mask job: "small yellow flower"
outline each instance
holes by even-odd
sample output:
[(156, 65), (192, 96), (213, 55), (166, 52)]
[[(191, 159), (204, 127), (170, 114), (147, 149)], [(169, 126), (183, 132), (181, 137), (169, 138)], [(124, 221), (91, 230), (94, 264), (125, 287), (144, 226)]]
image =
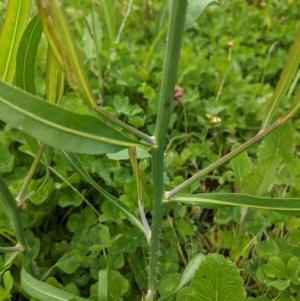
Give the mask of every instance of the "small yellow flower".
[(221, 123), (222, 119), (219, 117), (215, 115), (207, 114), (206, 115), (206, 116), (209, 120), (211, 124), (217, 124)]

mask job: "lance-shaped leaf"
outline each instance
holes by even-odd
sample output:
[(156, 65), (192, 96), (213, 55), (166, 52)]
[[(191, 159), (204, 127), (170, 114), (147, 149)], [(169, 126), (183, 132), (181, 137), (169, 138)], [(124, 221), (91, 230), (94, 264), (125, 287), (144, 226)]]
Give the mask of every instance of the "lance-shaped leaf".
[(266, 209), (274, 210), (279, 211), (282, 213), (294, 214), (296, 215), (300, 214), (300, 198), (281, 198), (259, 197), (244, 194), (224, 193), (203, 193), (201, 194), (178, 196), (172, 198), (167, 201), (175, 201), (193, 205), (211, 208), (216, 208), (224, 206), (231, 206), (248, 207)]
[(142, 224), (131, 210), (130, 208), (129, 208), (118, 199), (114, 196), (108, 192), (94, 181), (87, 171), (78, 157), (73, 153), (60, 152), (60, 154), (66, 163), (72, 167), (81, 177), (84, 180), (90, 184), (97, 190), (109, 201), (121, 211), (126, 217), (144, 233), (146, 234), (145, 229)]
[(83, 63), (80, 52), (74, 38), (62, 4), (52, 0), (48, 1), (48, 7), (46, 11), (44, 8), (44, 1), (38, 0), (37, 4), (44, 32), (49, 44), (49, 46), (58, 63), (62, 68), (71, 87), (72, 87), (80, 93), (85, 101), (93, 108), (95, 108), (96, 104), (93, 98), (92, 92)]
[(19, 46), (17, 55), (16, 76), (16, 85), (24, 90), (33, 94), (36, 94), (35, 90), (34, 77), (34, 70), (37, 51), (42, 31), (42, 26), (38, 15), (31, 20), (26, 29), (23, 35)]
[(72, 300), (77, 301), (88, 301), (88, 299), (79, 297), (65, 291), (59, 289), (51, 285), (44, 282), (38, 280), (32, 276), (26, 271), (24, 266), (21, 271), (21, 285), (25, 292), (36, 299), (46, 301), (68, 301)]
[(266, 114), (262, 123), (261, 129), (266, 129), (275, 113), (278, 106), (283, 97), (288, 90), (296, 74), (300, 63), (300, 29), (296, 35), (295, 39), (289, 51), (288, 57), (281, 75), (271, 99), (270, 99), (267, 107), (266, 108)]
[(16, 57), (19, 44), (21, 38), (24, 30), (26, 27), (30, 11), (30, 7), (31, 1), (25, 0), (12, 0), (8, 2), (7, 11), (4, 23), (0, 33), (0, 42), (1, 46), (0, 51), (0, 79), (8, 82), (12, 82), (15, 74)]
[(15, 87), (0, 81), (0, 120), (2, 120), (11, 126), (20, 130), (47, 144), (56, 148), (79, 153), (94, 154), (99, 154), (115, 152), (129, 146), (139, 145), (137, 143), (123, 136), (123, 135), (93, 116), (76, 114), (55, 105), (48, 103), (37, 97), (27, 93)]
[(159, 301), (164, 301), (170, 299), (170, 297), (176, 293), (182, 288), (190, 281), (191, 281), (200, 265), (203, 261), (205, 259), (205, 255), (201, 253), (198, 253), (187, 265), (184, 270), (177, 288), (169, 295), (165, 297), (159, 299)]
[(16, 236), (21, 248), (23, 248), (27, 249), (27, 246), (24, 234), (21, 214), (19, 209), (18, 209), (15, 201), (4, 180), (0, 174), (0, 209), (9, 219), (15, 231)]

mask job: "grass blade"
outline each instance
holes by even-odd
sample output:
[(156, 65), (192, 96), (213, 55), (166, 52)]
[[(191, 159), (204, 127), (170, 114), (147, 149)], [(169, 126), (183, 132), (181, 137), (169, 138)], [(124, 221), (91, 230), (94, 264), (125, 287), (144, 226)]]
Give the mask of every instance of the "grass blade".
[(104, 19), (105, 21), (108, 34), (108, 37), (111, 43), (114, 41), (117, 35), (117, 33), (115, 21), (116, 20), (115, 13), (115, 9), (114, 4), (116, 4), (112, 1), (101, 0), (100, 2), (104, 13)]
[(293, 214), (300, 214), (300, 199), (294, 198), (281, 198), (259, 197), (243, 194), (221, 193), (204, 193), (202, 194), (188, 195), (173, 197), (169, 201), (177, 202), (181, 202), (185, 204), (189, 204), (199, 206), (212, 208), (216, 208), (224, 206), (229, 206), (248, 207), (262, 209), (267, 209), (279, 211), (282, 213)]
[(41, 1), (37, 1), (38, 6), (45, 34), (47, 38), (49, 45), (59, 64), (63, 69), (70, 85), (79, 92), (90, 107), (96, 108), (96, 104), (94, 100), (91, 88), (88, 81), (87, 75), (84, 68), (82, 60), (80, 56), (80, 52), (75, 42), (66, 16), (61, 4), (59, 4), (54, 0), (50, 0), (48, 9), (46, 12)]
[(46, 84), (46, 99), (51, 103), (59, 104), (62, 98), (64, 89), (64, 77), (63, 73), (54, 56), (50, 48), (48, 48), (47, 57), (47, 63)]
[(44, 282), (40, 281), (36, 279), (27, 272), (23, 266), (21, 273), (21, 285), (25, 292), (36, 299), (46, 301), (70, 301), (68, 300), (77, 301), (88, 301), (88, 299), (82, 298), (52, 286)]
[(266, 115), (262, 123), (261, 130), (266, 129), (270, 122), (274, 114), (277, 107), (278, 107), (279, 103), (288, 90), (293, 80), (296, 75), (300, 61), (300, 31), (296, 34), (295, 40), (290, 49), (286, 64), (285, 65), (272, 97), (269, 102), (269, 104), (266, 109)]
[(107, 301), (108, 299), (108, 273), (107, 269), (102, 269), (104, 270), (100, 270), (98, 274), (98, 301)]
[(31, 1), (25, 0), (10, 0), (8, 4), (6, 17), (0, 34), (0, 78), (1, 79), (7, 82), (12, 82), (15, 74), (16, 59), (18, 47), (23, 33), (27, 25), (27, 21), (29, 16), (30, 9), (30, 5)]
[(79, 115), (44, 101), (17, 88), (4, 83), (0, 81), (0, 119), (12, 126), (21, 130), (29, 134), (45, 143), (57, 148), (80, 153), (94, 154), (109, 153), (118, 151), (126, 147), (137, 145), (134, 141), (128, 139), (115, 130), (94, 117), (87, 115)]

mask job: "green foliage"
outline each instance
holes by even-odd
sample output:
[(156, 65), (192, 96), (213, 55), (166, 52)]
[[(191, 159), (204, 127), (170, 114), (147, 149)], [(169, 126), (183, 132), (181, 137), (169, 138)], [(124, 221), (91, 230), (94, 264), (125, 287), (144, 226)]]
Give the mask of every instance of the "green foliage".
[[(298, 121), (293, 117), (300, 104), (299, 87), (300, 33), (295, 34), (300, 22), (295, 1), (275, 1), (271, 3), (252, 1), (146, 1), (142, 3), (131, 1), (65, 1), (63, 7), (56, 1), (49, 1), (49, 9), (45, 10), (42, 1), (38, 1), (29, 13), (29, 1), (9, 1), (0, 36), (0, 75), (0, 175), (0, 300), (13, 300), (17, 298), (41, 300), (224, 300), (294, 301), (299, 299), (299, 238), (300, 232), (299, 209), (300, 172)], [(182, 85), (185, 91), (184, 100), (173, 100), (175, 82)], [(7, 4), (0, 4), (0, 11), (4, 17)]]
[[(52, 146), (69, 151), (73, 150), (79, 153), (100, 153), (114, 152), (120, 150), (120, 145), (128, 146), (136, 144), (123, 136), (119, 133), (99, 120), (91, 116), (75, 114), (49, 103), (42, 102), (41, 100), (4, 83), (0, 83), (0, 88), (2, 92), (2, 97), (0, 101), (1, 119), (17, 128), (21, 129), (25, 132), (29, 133), (34, 137), (42, 140)], [(49, 131), (53, 126), (56, 130)], [(15, 107), (20, 107), (16, 111)], [(80, 140), (75, 138), (80, 136)], [(102, 135), (98, 135), (101, 131)]]
[(19, 1), (15, 0), (14, 1), (10, 1), (7, 7), (7, 11), (4, 23), (1, 29), (0, 37), (1, 41), (3, 41), (1, 49), (0, 70), (0, 79), (8, 82), (12, 82), (15, 74), (16, 58), (19, 45), (21, 39), (24, 31), (27, 25), (27, 21), (29, 17), (31, 4), (30, 1), (23, 0)]
[(198, 301), (211, 300), (226, 301), (224, 300), (240, 301), (244, 299), (244, 294), (243, 283), (238, 270), (234, 264), (224, 259), (221, 255), (211, 254), (206, 257), (196, 272), (191, 285), (184, 290), (184, 294), (182, 293), (177, 297), (177, 301), (189, 300)]

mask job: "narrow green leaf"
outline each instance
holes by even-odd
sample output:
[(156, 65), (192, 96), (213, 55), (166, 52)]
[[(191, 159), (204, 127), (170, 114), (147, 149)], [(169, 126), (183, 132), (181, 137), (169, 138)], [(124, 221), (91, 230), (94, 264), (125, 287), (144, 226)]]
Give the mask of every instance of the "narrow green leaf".
[(273, 95), (269, 102), (269, 103), (266, 109), (266, 115), (262, 123), (261, 129), (266, 129), (270, 122), (281, 100), (288, 90), (295, 76), (299, 66), (300, 62), (300, 29), (295, 38), (295, 40), (291, 47), (283, 70), (279, 80), (277, 84)]
[(62, 5), (56, 1), (49, 1), (49, 6), (47, 10), (44, 9), (44, 4), (42, 0), (38, 0), (36, 1), (41, 21), (43, 25), (43, 30), (48, 42), (50, 48), (53, 55), (57, 61), (58, 65), (62, 68), (70, 86), (75, 90), (79, 92), (88, 105), (95, 109), (96, 107), (91, 88), (89, 84), (82, 60), (80, 56), (80, 52), (73, 37), (71, 30)]
[(138, 144), (126, 138), (115, 130), (94, 117), (87, 115), (81, 115), (71, 112), (52, 104), (48, 103), (13, 86), (0, 82), (0, 119), (13, 127), (23, 131), (49, 145), (57, 148), (80, 153), (95, 154), (110, 153), (118, 151), (128, 146), (135, 146)]
[(182, 203), (212, 208), (217, 208), (223, 206), (231, 206), (248, 207), (274, 210), (282, 212), (280, 213), (299, 214), (300, 212), (300, 198), (279, 198), (259, 197), (248, 195), (243, 194), (225, 193), (204, 193), (202, 194), (188, 195), (173, 197), (169, 201), (183, 202)]
[[(121, 151), (111, 154), (107, 154), (107, 157), (112, 160), (118, 160), (116, 161), (123, 160), (129, 160), (129, 155), (128, 150), (121, 150)], [(138, 159), (142, 159), (149, 158), (151, 155), (146, 151), (140, 148), (137, 148), (136, 150), (136, 154)]]
[(115, 22), (116, 18), (115, 17), (115, 9), (114, 5), (115, 3), (116, 2), (112, 1), (101, 0), (100, 2), (104, 13), (104, 17), (108, 33), (108, 37), (111, 42), (112, 43), (115, 39), (117, 35), (117, 32)]
[(47, 57), (47, 61), (46, 82), (46, 98), (50, 103), (59, 104), (62, 98), (64, 89), (64, 77), (63, 72), (57, 62), (55, 58), (53, 53), (50, 48), (48, 48)]
[(265, 159), (267, 157), (274, 154), (280, 156), (282, 160), (286, 163), (290, 162), (293, 157), (294, 147), (295, 149), (294, 131), (289, 124), (285, 124), (280, 127), (273, 132), (264, 139), (260, 145), (258, 149), (257, 155), (258, 155), (259, 162), (263, 162)]
[(102, 269), (104, 270), (100, 270), (98, 274), (99, 275), (98, 280), (98, 301), (107, 301), (108, 299), (108, 273), (107, 269)]
[(199, 267), (200, 265), (203, 261), (205, 257), (205, 255), (201, 253), (199, 253), (189, 262), (184, 271), (181, 277), (180, 282), (177, 288), (169, 295), (163, 298), (160, 298), (159, 301), (167, 300), (168, 299), (173, 295), (176, 293), (190, 281), (192, 280), (196, 271)]
[(15, 74), (16, 58), (18, 47), (23, 33), (26, 27), (29, 15), (30, 9), (30, 5), (31, 1), (25, 0), (9, 0), (7, 8), (7, 12), (3, 26), (0, 35), (0, 79), (1, 79), (7, 82), (12, 82)]
[(109, 201), (121, 210), (124, 215), (144, 233), (146, 234), (143, 225), (135, 215), (126, 205), (119, 201), (116, 197), (109, 193), (94, 181), (90, 176), (86, 170), (84, 166), (76, 155), (76, 154), (72, 153), (60, 152), (60, 154), (65, 161), (86, 181), (92, 185), (98, 191)]
[(38, 15), (31, 20), (23, 34), (18, 50), (17, 56), (16, 73), (16, 85), (22, 89), (32, 94), (36, 94), (35, 88), (34, 77), (34, 73), (36, 56), (39, 43), (42, 31), (42, 27)]
[(67, 301), (71, 300), (78, 301), (88, 301), (88, 299), (82, 298), (67, 292), (59, 289), (44, 282), (38, 280), (33, 277), (26, 271), (24, 266), (21, 271), (21, 285), (25, 292), (27, 293), (32, 297), (39, 300), (48, 301)]
[(244, 193), (252, 195), (261, 196), (265, 194), (274, 180), (276, 176), (276, 171), (281, 161), (281, 157), (277, 155), (271, 155), (263, 159), (259, 164), (243, 177), (241, 184), (241, 189), (242, 193)]
[(0, 209), (6, 214), (10, 221), (16, 233), (16, 236), (19, 244), (21, 244), (20, 248), (27, 248), (26, 240), (25, 240), (23, 228), (22, 217), (20, 212), (18, 208), (17, 207), (16, 202), (9, 190), (4, 180), (0, 174)]
[(195, 274), (192, 284), (189, 287), (189, 291), (185, 297), (181, 301), (228, 301), (226, 300), (235, 301), (239, 301), (244, 300), (244, 288), (242, 279), (236, 266), (231, 262), (225, 259), (222, 255), (216, 254), (209, 254), (204, 260)]
[(190, 0), (188, 3), (187, 11), (184, 29), (188, 29), (192, 24), (196, 22), (196, 21), (200, 16), (207, 6), (212, 3), (219, 3), (218, 1), (214, 0)]

